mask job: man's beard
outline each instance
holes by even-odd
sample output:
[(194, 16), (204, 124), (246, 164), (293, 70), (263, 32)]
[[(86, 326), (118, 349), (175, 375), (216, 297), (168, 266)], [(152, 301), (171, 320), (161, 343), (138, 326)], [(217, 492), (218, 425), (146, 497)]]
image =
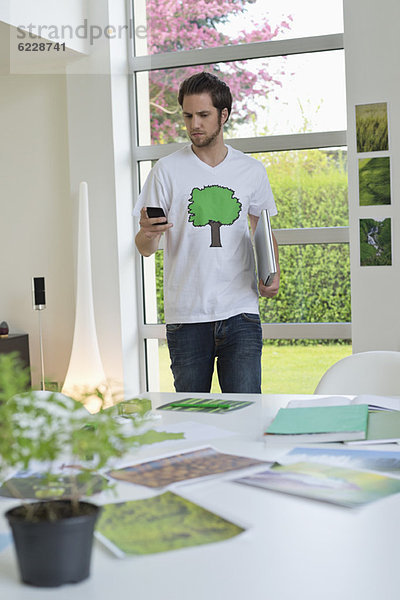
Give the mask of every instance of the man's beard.
[(192, 135), (190, 135), (190, 138), (194, 146), (199, 147), (205, 147), (210, 145), (218, 136), (221, 130), (222, 125), (222, 121), (221, 116), (219, 116), (218, 121), (218, 126), (217, 128), (211, 135), (198, 139)]

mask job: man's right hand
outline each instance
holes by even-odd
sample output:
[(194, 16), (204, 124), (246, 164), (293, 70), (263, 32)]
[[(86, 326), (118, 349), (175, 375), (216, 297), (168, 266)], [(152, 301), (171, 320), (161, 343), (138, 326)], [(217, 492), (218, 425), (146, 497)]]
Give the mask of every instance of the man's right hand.
[(167, 223), (166, 216), (151, 218), (148, 217), (146, 207), (143, 207), (140, 212), (140, 218), (139, 222), (140, 228), (143, 233), (149, 240), (161, 235), (165, 231), (172, 227), (172, 223)]
[(166, 217), (161, 217), (149, 218), (145, 207), (143, 207), (140, 212), (140, 219), (139, 221), (140, 229), (135, 239), (136, 245), (140, 253), (144, 256), (151, 256), (158, 248), (159, 240), (162, 234), (174, 225), (166, 222)]

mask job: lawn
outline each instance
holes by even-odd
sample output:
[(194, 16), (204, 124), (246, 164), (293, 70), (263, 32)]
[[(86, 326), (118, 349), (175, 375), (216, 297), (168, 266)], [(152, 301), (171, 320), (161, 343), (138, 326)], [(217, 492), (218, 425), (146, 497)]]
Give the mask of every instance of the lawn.
[[(335, 345), (295, 346), (278, 346), (266, 345), (263, 350), (262, 365), (262, 393), (290, 393), (309, 394), (313, 393), (322, 375), (329, 367), (342, 358), (351, 354), (352, 350), (351, 344), (333, 344)], [(166, 343), (159, 343), (160, 392), (174, 392), (173, 380), (169, 365), (170, 364), (168, 350)], [(214, 373), (212, 392), (220, 392), (218, 381)]]

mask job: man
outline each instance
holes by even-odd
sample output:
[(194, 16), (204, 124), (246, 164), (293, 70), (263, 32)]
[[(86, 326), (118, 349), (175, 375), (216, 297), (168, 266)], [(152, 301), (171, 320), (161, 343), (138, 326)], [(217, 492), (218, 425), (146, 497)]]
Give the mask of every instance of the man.
[[(151, 171), (140, 195), (134, 214), (140, 217), (140, 229), (135, 240), (139, 253), (148, 257), (157, 250), (161, 235), (165, 232), (164, 261), (164, 302), (167, 337), (176, 392), (209, 392), (216, 358), (219, 382), (223, 393), (261, 393), (261, 368), (262, 334), (258, 308), (258, 295), (253, 252), (248, 224), (248, 216), (253, 233), (262, 209), (267, 208), (271, 216), (277, 212), (265, 169), (262, 163), (224, 144), (222, 128), (231, 113), (232, 97), (228, 86), (216, 77), (202, 71), (185, 80), (180, 87), (178, 100), (183, 110), (183, 117), (191, 144), (160, 160)], [(278, 273), (270, 287), (258, 282), (261, 296), (274, 297), (279, 289), (279, 265)], [(167, 217), (148, 218), (146, 207), (161, 207)], [(279, 250), (274, 237), (276, 258)]]

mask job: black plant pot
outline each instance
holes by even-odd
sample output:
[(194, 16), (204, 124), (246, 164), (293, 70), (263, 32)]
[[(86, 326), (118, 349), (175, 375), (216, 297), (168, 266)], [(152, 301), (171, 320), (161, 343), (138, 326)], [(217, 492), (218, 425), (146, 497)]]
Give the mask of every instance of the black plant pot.
[[(5, 515), (11, 527), (15, 545), (21, 578), (23, 582), (31, 585), (43, 587), (54, 587), (69, 583), (77, 583), (87, 578), (90, 573), (90, 567), (94, 528), (101, 508), (91, 503), (79, 502), (79, 515), (65, 516), (65, 512), (70, 510), (71, 502), (64, 500), (50, 502), (61, 516), (54, 521), (47, 521), (43, 519), (36, 521), (25, 520), (23, 516), (24, 506), (18, 506), (8, 511)], [(32, 505), (35, 509), (49, 504), (49, 502), (39, 502)]]

